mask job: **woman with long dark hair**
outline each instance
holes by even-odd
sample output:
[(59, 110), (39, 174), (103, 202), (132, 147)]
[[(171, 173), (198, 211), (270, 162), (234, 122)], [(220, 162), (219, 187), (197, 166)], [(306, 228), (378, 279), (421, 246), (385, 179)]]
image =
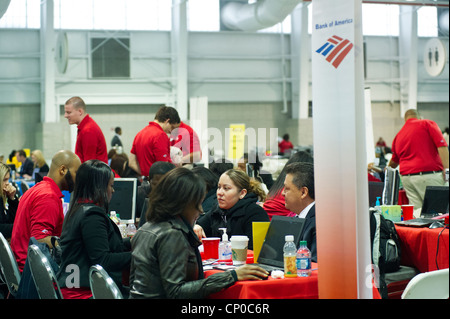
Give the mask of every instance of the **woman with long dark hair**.
[(62, 251), (60, 270), (58, 274), (58, 280), (64, 299), (86, 299), (92, 297), (88, 276), (91, 265), (99, 264), (105, 269), (124, 294), (122, 287), (122, 271), (130, 265), (131, 257), (128, 239), (123, 240), (117, 225), (108, 217), (108, 205), (113, 193), (114, 174), (109, 166), (100, 160), (90, 160), (83, 163), (79, 168), (77, 172), (69, 210), (66, 214), (62, 230), (60, 244)]
[(11, 184), (9, 182), (11, 172), (10, 167), (0, 162), (0, 233), (7, 239), (11, 238), (12, 233), (13, 225), (19, 202), (18, 194), (15, 187)]
[(193, 227), (202, 209), (202, 203), (206, 190), (204, 181), (192, 171), (183, 167), (178, 167), (168, 172), (151, 192), (147, 217), (147, 222), (138, 231), (132, 240), (133, 249), (130, 276), (130, 298), (136, 299), (153, 298), (205, 298), (210, 294), (232, 285), (238, 280), (261, 279), (267, 277), (267, 272), (258, 266), (252, 265), (245, 265), (231, 271), (217, 273), (204, 278), (201, 258), (198, 249), (201, 243), (198, 237), (193, 231)]

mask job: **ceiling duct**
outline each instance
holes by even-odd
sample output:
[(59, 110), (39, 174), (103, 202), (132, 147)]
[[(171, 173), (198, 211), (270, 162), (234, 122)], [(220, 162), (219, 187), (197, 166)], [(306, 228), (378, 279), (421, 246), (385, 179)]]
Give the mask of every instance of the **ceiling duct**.
[(274, 25), (283, 21), (302, 0), (260, 0), (254, 3), (230, 2), (221, 9), (221, 15), (222, 23), (228, 28), (232, 30), (251, 31), (255, 31), (273, 26)]
[(10, 3), (10, 0), (0, 0), (0, 19), (4, 14), (4, 12), (5, 14), (7, 10)]

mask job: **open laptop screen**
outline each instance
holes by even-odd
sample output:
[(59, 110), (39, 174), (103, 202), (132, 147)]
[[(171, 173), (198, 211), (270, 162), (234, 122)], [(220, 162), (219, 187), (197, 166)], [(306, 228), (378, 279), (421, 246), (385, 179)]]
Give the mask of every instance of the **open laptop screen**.
[(116, 211), (116, 213), (120, 215), (120, 219), (125, 223), (135, 223), (135, 207), (136, 203), (137, 183), (137, 178), (114, 178), (114, 192), (112, 196), (111, 200), (109, 204), (109, 211)]
[(424, 200), (421, 212), (421, 217), (433, 217), (442, 214), (448, 213), (449, 207), (449, 186), (427, 186), (426, 188)]
[(260, 264), (265, 264), (277, 267), (283, 267), (284, 263), (283, 250), (286, 235), (294, 235), (294, 243), (298, 249), (300, 237), (305, 221), (306, 220), (303, 218), (280, 216), (272, 216), (272, 218), (257, 261)]

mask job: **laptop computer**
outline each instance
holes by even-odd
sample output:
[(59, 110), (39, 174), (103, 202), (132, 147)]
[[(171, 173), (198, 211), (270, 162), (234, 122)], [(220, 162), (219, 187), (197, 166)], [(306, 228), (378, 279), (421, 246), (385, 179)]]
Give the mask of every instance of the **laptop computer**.
[(280, 216), (272, 216), (272, 218), (257, 260), (255, 264), (263, 268), (268, 271), (277, 270), (284, 270), (284, 262), (283, 249), (285, 242), (285, 235), (294, 235), (294, 242), (297, 248), (299, 245), (300, 239), (300, 235), (303, 229), (306, 220), (303, 218)]
[(415, 227), (427, 227), (445, 217), (441, 215), (449, 212), (449, 186), (428, 186), (427, 185), (423, 204), (420, 216), (421, 217), (405, 221), (397, 222), (395, 224), (399, 225)]

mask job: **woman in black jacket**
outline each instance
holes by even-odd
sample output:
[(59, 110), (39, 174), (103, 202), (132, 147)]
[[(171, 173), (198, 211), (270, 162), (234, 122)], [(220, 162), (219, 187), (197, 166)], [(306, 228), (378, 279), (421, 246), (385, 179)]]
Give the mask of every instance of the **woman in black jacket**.
[(216, 273), (204, 278), (201, 258), (198, 248), (201, 243), (192, 228), (202, 209), (201, 205), (205, 194), (205, 185), (203, 180), (188, 168), (178, 167), (168, 172), (152, 191), (146, 216), (147, 222), (137, 232), (132, 241), (133, 248), (130, 275), (130, 299), (167, 298), (204, 298), (213, 293), (232, 285), (238, 280), (260, 280), (269, 276), (266, 271), (255, 265), (245, 265), (230, 271)]
[(83, 163), (77, 171), (74, 191), (71, 199), (70, 208), (65, 217), (61, 235), (60, 244), (62, 252), (60, 270), (57, 275), (64, 299), (86, 299), (92, 297), (89, 282), (89, 270), (91, 266), (97, 264), (101, 265), (125, 294), (122, 284), (122, 271), (128, 269), (131, 259), (129, 239), (123, 239), (117, 226), (108, 216), (108, 205), (113, 193), (114, 174), (108, 165), (98, 160), (90, 160)]
[(9, 183), (10, 173), (10, 167), (0, 162), (0, 184), (1, 188), (0, 205), (0, 232), (6, 239), (11, 238), (13, 226), (17, 209), (19, 202), (18, 195), (14, 186)]
[(226, 228), (229, 238), (233, 235), (246, 235), (249, 239), (248, 248), (253, 249), (252, 222), (268, 222), (269, 218), (265, 210), (256, 202), (263, 201), (265, 197), (265, 193), (257, 180), (250, 179), (248, 175), (242, 171), (237, 169), (231, 169), (222, 174), (219, 180), (217, 191), (217, 201), (211, 210), (204, 215), (196, 224), (193, 230), (201, 237), (221, 237), (221, 232), (218, 228)]

